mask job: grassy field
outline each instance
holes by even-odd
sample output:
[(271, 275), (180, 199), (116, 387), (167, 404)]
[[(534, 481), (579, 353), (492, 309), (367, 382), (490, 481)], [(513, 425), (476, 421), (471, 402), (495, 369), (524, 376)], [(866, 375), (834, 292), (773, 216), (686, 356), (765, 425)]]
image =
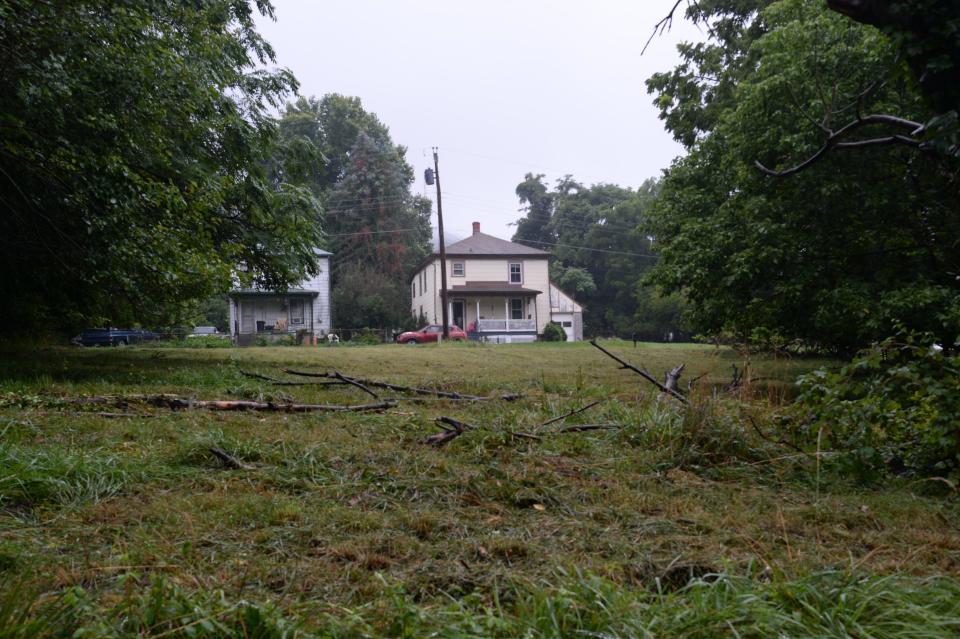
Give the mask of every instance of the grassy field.
[[(960, 633), (960, 518), (956, 496), (905, 480), (883, 486), (854, 486), (825, 464), (760, 436), (750, 422), (769, 433), (772, 412), (790, 395), (792, 378), (824, 362), (756, 357), (747, 362), (734, 351), (689, 345), (641, 345), (612, 341), (603, 346), (656, 373), (686, 362), (685, 380), (702, 375), (685, 410), (587, 344), (475, 345), (220, 349), (51, 349), (2, 352), (0, 379), (0, 637), (59, 636), (345, 636), (712, 637), (716, 636), (949, 637)], [(485, 395), (523, 393), (517, 402), (407, 401), (380, 412), (349, 413), (171, 410), (139, 402), (77, 405), (71, 397), (170, 393), (192, 398), (340, 404), (368, 403), (374, 399), (353, 386), (279, 386), (242, 375), (241, 370), (289, 380), (286, 367)], [(477, 426), (440, 448), (423, 444), (444, 415)], [(733, 364), (750, 372), (738, 397), (718, 391), (730, 380)], [(231, 470), (210, 453), (211, 446), (226, 450), (249, 467)], [(540, 429), (539, 424), (597, 399), (598, 406)], [(575, 424), (609, 424), (604, 430), (560, 432)], [(382, 398), (403, 395), (377, 389)]]

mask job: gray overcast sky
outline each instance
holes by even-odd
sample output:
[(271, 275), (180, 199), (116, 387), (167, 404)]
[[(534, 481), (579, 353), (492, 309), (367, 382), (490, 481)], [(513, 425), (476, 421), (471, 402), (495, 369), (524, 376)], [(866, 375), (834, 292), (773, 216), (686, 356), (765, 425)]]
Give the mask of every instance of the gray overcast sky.
[(664, 130), (643, 83), (652, 73), (672, 68), (678, 60), (675, 44), (681, 40), (702, 40), (702, 34), (678, 15), (671, 32), (654, 39), (644, 56), (640, 52), (654, 25), (670, 8), (672, 1), (490, 0), (483, 2), (412, 2), (404, 0), (353, 0), (346, 2), (320, 2), (313, 0), (274, 0), (277, 21), (260, 20), (260, 31), (276, 49), (278, 65), (291, 69), (300, 81), (300, 94), (320, 96), (332, 92), (356, 96), (389, 127), (394, 141), (408, 147), (408, 158), (418, 171), (415, 191), (434, 197), (434, 188), (423, 185), (423, 170), (432, 165), (431, 146), (439, 147), (446, 236), (460, 239), (469, 234), (472, 220), (481, 221), (483, 231), (508, 239), (515, 229), (507, 225), (521, 216), (514, 190), (526, 172), (545, 173), (550, 184), (567, 172), (583, 183), (607, 182), (634, 187), (658, 173), (683, 151)]

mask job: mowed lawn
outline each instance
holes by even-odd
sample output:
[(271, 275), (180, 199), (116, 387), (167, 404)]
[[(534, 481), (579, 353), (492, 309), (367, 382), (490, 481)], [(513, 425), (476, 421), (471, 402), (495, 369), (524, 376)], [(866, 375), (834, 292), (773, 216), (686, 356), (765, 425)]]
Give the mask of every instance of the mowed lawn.
[[(612, 624), (657, 613), (672, 620), (682, 610), (701, 610), (703, 635), (664, 625), (650, 636), (714, 636), (709, 622), (731, 637), (783, 631), (829, 627), (840, 637), (851, 628), (816, 612), (839, 606), (868, 625), (885, 619), (869, 606), (932, 621), (927, 634), (874, 636), (949, 636), (959, 630), (960, 515), (955, 494), (939, 482), (898, 481), (881, 486), (855, 486), (824, 463), (760, 436), (770, 425), (794, 378), (824, 362), (742, 355), (725, 348), (607, 341), (604, 347), (658, 375), (680, 363), (687, 364), (681, 384), (699, 376), (686, 410), (588, 344), (294, 347), (235, 349), (118, 348), (107, 349), (52, 348), (3, 352), (0, 367), (0, 582), (7, 601), (36, 601), (22, 619), (52, 615), (43, 606), (79, 586), (87, 599), (86, 615), (130, 619), (129, 602), (160, 584), (220, 624), (247, 601), (310, 632), (330, 632), (332, 636), (418, 636), (429, 631), (446, 636), (580, 636), (587, 631), (613, 636), (642, 636), (635, 625), (619, 633)], [(403, 393), (374, 388), (380, 398), (400, 397), (394, 406), (376, 413), (172, 410), (141, 402), (71, 403), (77, 397), (170, 394), (191, 398), (349, 405), (378, 401), (354, 386), (281, 386), (243, 375), (242, 370), (286, 380), (318, 381), (284, 374), (283, 367), (482, 395), (523, 394), (517, 401), (409, 401)], [(188, 636), (207, 627), (199, 622), (162, 620), (129, 635)], [(440, 430), (440, 415), (476, 426), (440, 448), (423, 441)], [(760, 627), (760, 612), (727, 618), (717, 611), (761, 604), (783, 616)], [(229, 469), (209, 451), (213, 446), (228, 452), (248, 467)], [(744, 388), (726, 393), (734, 365), (748, 371)], [(601, 403), (561, 422), (537, 426), (595, 400)], [(811, 591), (824, 602), (792, 594), (782, 602), (770, 593)], [(837, 604), (847, 590), (851, 601), (862, 594), (864, 607)], [(604, 428), (561, 431), (584, 423)], [(883, 587), (884, 597), (857, 589)]]

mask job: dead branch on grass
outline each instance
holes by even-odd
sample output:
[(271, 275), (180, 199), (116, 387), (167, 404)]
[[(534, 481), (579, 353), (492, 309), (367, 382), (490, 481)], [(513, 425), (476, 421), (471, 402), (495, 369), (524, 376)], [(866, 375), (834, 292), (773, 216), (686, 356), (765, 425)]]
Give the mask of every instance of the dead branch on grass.
[(583, 432), (597, 430), (611, 430), (623, 428), (626, 425), (620, 424), (611, 423), (607, 424), (584, 424), (574, 425), (559, 429), (555, 432), (560, 433)]
[(385, 401), (368, 404), (347, 405), (325, 404), (311, 404), (264, 402), (245, 400), (199, 400), (166, 394), (154, 395), (100, 396), (61, 400), (67, 403), (111, 403), (122, 406), (127, 406), (132, 402), (139, 402), (173, 410), (184, 409), (202, 409), (218, 411), (241, 411), (245, 410), (287, 412), (355, 411), (383, 410), (397, 406), (395, 402)]
[(534, 433), (539, 432), (540, 430), (548, 425), (564, 420), (569, 417), (585, 411), (601, 403), (601, 400), (596, 400), (586, 405), (559, 416), (546, 421), (534, 427)]
[(675, 390), (669, 388), (651, 375), (650, 373), (643, 369), (638, 368), (627, 362), (616, 355), (608, 351), (598, 344), (595, 339), (589, 342), (599, 350), (621, 364), (621, 368), (633, 371), (665, 393), (676, 399), (682, 403), (687, 404), (688, 402), (687, 398)]
[(338, 380), (311, 382), (295, 380), (284, 380), (270, 377), (258, 373), (240, 370), (240, 374), (244, 376), (268, 382), (273, 385), (284, 386), (305, 386), (309, 385), (326, 386), (339, 386), (347, 383)]
[[(467, 430), (476, 428), (474, 426), (446, 416), (441, 416), (436, 420), (440, 425), (443, 430), (439, 433), (429, 436), (423, 440), (423, 443), (437, 447), (442, 446), (463, 434)], [(445, 424), (453, 427), (449, 429)]]
[(685, 363), (682, 363), (665, 373), (665, 387), (675, 392), (679, 392), (678, 387), (679, 379), (685, 367)]
[(355, 387), (370, 395), (376, 399), (380, 399), (378, 395), (358, 380), (342, 375), (339, 371), (334, 371), (334, 376), (339, 380)]
[(775, 440), (764, 433), (754, 419), (752, 415), (747, 415), (748, 420), (758, 435), (767, 442), (786, 446), (806, 456), (808, 453), (796, 445), (782, 437), (777, 440)]
[(331, 373), (301, 371), (283, 368), (282, 371), (288, 374), (300, 376), (322, 378), (332, 378), (346, 380), (369, 387), (388, 389), (397, 392), (405, 392), (422, 395), (430, 395), (442, 398), (469, 401), (487, 401), (494, 400), (513, 401), (521, 397), (521, 394), (509, 393), (497, 396), (481, 396), (465, 394), (433, 388), (411, 387), (375, 380), (348, 377), (335, 372)]
[(256, 467), (245, 463), (236, 457), (225, 451), (217, 447), (212, 447), (208, 449), (212, 454), (223, 462), (228, 467), (241, 470), (252, 470)]

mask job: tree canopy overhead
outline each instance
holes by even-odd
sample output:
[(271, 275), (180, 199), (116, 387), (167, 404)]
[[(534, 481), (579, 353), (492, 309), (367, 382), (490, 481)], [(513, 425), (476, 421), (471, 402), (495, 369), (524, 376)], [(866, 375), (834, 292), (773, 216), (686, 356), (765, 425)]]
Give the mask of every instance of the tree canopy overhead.
[[(710, 41), (681, 47), (683, 62), (675, 70), (654, 76), (648, 83), (668, 127), (690, 152), (669, 169), (653, 214), (653, 230), (662, 259), (648, 279), (669, 291), (681, 292), (692, 301), (692, 317), (700, 331), (732, 331), (741, 336), (773, 334), (847, 352), (890, 334), (897, 323), (932, 332), (949, 344), (960, 334), (960, 268), (957, 164), (946, 155), (918, 152), (908, 145), (866, 144), (826, 154), (789, 178), (770, 178), (756, 168), (757, 160), (769, 167), (788, 167), (819, 152), (830, 129), (866, 114), (892, 114), (923, 123), (934, 115), (899, 56), (897, 47), (878, 30), (855, 23), (813, 1), (735, 2), (697, 3), (696, 19), (710, 23)], [(863, 123), (853, 140), (885, 134), (887, 122)]]
[(273, 51), (254, 28), (254, 11), (273, 17), (271, 4), (264, 0), (121, 0), (116, 2), (0, 0), (0, 45), (5, 61), (0, 73), (0, 265), (0, 296), (17, 325), (35, 324), (52, 318), (59, 324), (137, 321), (157, 323), (174, 318), (185, 301), (228, 288), (237, 264), (266, 285), (285, 286), (313, 267), (313, 248), (318, 243), (317, 203), (308, 190), (290, 184), (267, 161), (277, 128), (269, 113), (297, 85), (290, 72), (264, 70), (273, 59)]

